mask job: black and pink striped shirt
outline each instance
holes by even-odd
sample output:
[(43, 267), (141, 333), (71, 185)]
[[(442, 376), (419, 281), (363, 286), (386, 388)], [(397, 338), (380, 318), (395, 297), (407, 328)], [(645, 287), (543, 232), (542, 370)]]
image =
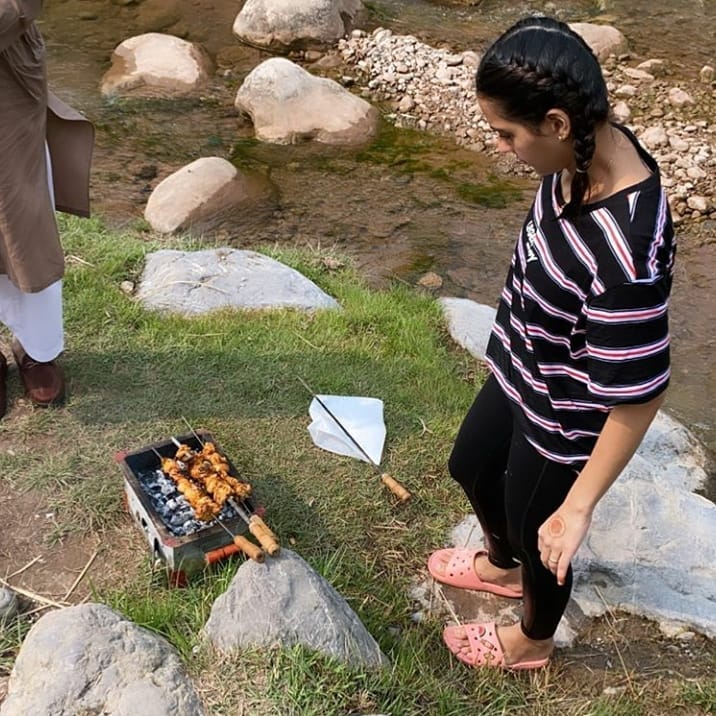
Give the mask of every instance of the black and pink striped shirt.
[(633, 135), (625, 131), (652, 172), (647, 179), (604, 200), (586, 205), (574, 221), (559, 217), (564, 204), (558, 173), (544, 178), (518, 240), (488, 347), (487, 362), (514, 406), (519, 428), (541, 454), (557, 462), (579, 466), (587, 460), (611, 408), (617, 404), (647, 402), (667, 387), (670, 375), (667, 305), (671, 284), (675, 247), (671, 217), (655, 161), (638, 144)]

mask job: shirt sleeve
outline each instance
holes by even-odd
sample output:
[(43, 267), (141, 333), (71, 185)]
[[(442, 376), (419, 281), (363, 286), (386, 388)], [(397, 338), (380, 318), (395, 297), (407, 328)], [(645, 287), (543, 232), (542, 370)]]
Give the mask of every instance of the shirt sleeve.
[(588, 303), (586, 311), (586, 343), (589, 384), (588, 389), (603, 405), (612, 406), (624, 403), (644, 403), (659, 395), (667, 387), (670, 377), (670, 360), (668, 318), (668, 299), (671, 281), (667, 276), (654, 282), (636, 282), (622, 284), (608, 289)]

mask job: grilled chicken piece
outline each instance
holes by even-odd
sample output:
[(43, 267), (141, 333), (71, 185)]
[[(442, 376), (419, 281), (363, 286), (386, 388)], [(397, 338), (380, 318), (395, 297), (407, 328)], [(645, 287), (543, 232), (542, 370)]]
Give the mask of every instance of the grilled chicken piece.
[(162, 469), (175, 483), (179, 492), (183, 495), (194, 511), (197, 519), (204, 521), (210, 521), (218, 515), (222, 507), (216, 502), (204, 491), (201, 486), (192, 481), (179, 466), (178, 462), (170, 458), (163, 458), (161, 462)]

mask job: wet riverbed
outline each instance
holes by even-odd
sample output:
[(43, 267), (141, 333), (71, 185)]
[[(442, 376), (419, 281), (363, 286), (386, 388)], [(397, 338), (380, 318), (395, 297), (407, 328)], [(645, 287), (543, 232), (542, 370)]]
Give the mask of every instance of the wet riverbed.
[[(94, 211), (114, 225), (134, 225), (141, 219), (146, 198), (159, 179), (200, 155), (223, 155), (273, 188), (273, 200), (220, 229), (220, 239), (245, 248), (267, 242), (290, 242), (335, 249), (352, 257), (377, 286), (393, 276), (414, 283), (428, 269), (444, 277), (442, 294), (466, 296), (487, 303), (495, 303), (533, 182), (498, 177), (488, 160), (446, 140), (384, 127), (378, 144), (356, 153), (311, 146), (276, 147), (253, 142), (251, 126), (233, 110), (233, 97), (245, 74), (269, 55), (238, 44), (230, 30), (241, 3), (218, 0), (147, 0), (125, 3), (102, 0), (67, 0), (47, 4), (41, 25), (48, 44), (50, 79), (58, 93), (94, 119), (98, 130), (92, 192)], [(680, 253), (673, 301), (674, 379), (667, 407), (716, 451), (716, 375), (713, 369), (716, 249), (714, 225), (703, 224), (680, 230)], [(675, 78), (694, 78), (703, 64), (713, 60), (716, 43), (713, 31), (716, 3), (693, 1), (680, 3), (574, 0), (555, 4), (566, 21), (609, 20), (627, 34), (635, 57), (668, 59)], [(114, 47), (125, 38), (148, 31), (169, 32), (203, 44), (217, 63), (217, 76), (201, 97), (188, 100), (140, 102), (103, 101), (97, 89)], [(488, 0), (475, 4), (408, 0), (376, 0), (370, 3), (372, 26), (383, 25), (403, 34), (412, 34), (436, 46), (477, 50), (522, 14), (549, 8), (549, 3), (527, 1), (510, 5)]]

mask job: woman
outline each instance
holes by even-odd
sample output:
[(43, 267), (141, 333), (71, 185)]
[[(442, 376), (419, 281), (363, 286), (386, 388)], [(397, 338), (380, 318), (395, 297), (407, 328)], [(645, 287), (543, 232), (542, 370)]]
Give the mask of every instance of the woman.
[[(0, 164), (0, 319), (14, 334), (13, 351), (26, 396), (35, 405), (45, 407), (61, 403), (65, 394), (64, 373), (55, 360), (63, 350), (62, 279), (64, 271), (64, 257), (55, 220), (55, 202), (58, 209), (83, 216), (89, 215), (89, 174), (94, 130), (87, 120), (47, 91), (44, 41), (34, 22), (41, 10), (42, 0), (0, 0), (0, 155), (4, 159)], [(0, 418), (5, 414), (7, 364), (5, 356), (0, 352)]]
[(572, 590), (570, 562), (589, 529), (593, 509), (633, 455), (661, 404), (670, 376), (667, 310), (675, 248), (669, 208), (656, 164), (628, 130), (610, 122), (608, 95), (598, 62), (586, 43), (565, 24), (543, 16), (518, 21), (487, 50), (477, 70), (477, 97), (483, 115), (497, 135), (498, 150), (512, 153), (543, 177), (518, 240), (488, 347), (490, 374), (462, 424), (449, 461), (450, 473), (462, 485), (483, 528), (487, 550), (439, 550), (429, 557), (429, 571), (439, 582), (525, 600), (522, 622), (504, 627), (480, 623), (446, 627), (443, 637), (450, 651), (468, 665), (530, 670), (546, 665), (553, 650), (553, 637)]

